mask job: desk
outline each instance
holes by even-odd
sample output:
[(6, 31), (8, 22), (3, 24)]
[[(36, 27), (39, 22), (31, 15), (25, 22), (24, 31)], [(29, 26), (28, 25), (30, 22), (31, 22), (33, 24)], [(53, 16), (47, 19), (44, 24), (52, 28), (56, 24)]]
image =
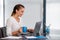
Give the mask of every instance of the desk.
[(27, 40), (46, 40), (47, 38), (43, 36), (29, 36), (31, 37), (27, 36), (26, 35)]
[(0, 38), (0, 40), (19, 40), (23, 38), (21, 36), (17, 37), (15, 36), (10, 36), (8, 37)]
[(0, 40), (46, 40), (46, 37), (42, 36), (37, 37), (33, 36), (25, 36), (25, 38), (20, 36), (19, 37), (9, 36), (10, 37), (0, 38)]

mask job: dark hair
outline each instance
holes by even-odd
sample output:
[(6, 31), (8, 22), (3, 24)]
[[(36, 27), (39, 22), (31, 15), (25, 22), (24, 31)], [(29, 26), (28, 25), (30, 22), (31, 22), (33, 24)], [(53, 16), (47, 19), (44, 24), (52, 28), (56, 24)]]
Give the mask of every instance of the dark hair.
[(13, 9), (13, 11), (11, 15), (12, 16), (16, 14), (16, 10), (18, 10), (22, 8), (26, 8), (21, 4), (19, 4), (15, 5), (15, 7)]

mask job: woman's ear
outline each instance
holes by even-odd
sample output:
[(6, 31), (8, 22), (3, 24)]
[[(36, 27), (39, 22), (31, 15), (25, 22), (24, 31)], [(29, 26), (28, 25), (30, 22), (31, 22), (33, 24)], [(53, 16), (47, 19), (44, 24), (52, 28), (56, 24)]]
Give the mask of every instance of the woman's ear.
[(20, 10), (16, 10), (16, 13), (20, 12), (18, 11)]
[(18, 11), (19, 10), (16, 10), (16, 14)]

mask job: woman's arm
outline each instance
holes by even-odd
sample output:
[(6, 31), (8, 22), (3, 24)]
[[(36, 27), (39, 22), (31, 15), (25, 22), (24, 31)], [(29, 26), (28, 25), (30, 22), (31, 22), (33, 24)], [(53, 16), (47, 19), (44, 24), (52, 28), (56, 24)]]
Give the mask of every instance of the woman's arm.
[(12, 32), (13, 37), (14, 36), (17, 36), (19, 33), (19, 31), (16, 31)]
[(19, 30), (12, 32), (13, 37), (14, 36), (18, 36), (17, 35), (22, 32), (22, 28), (19, 29)]
[(34, 29), (29, 29), (26, 31), (33, 33), (34, 31)]

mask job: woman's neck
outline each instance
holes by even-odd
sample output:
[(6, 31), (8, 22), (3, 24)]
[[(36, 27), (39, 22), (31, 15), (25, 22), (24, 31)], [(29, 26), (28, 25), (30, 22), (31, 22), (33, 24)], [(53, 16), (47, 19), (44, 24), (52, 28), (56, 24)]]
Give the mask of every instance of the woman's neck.
[(19, 16), (17, 15), (13, 15), (14, 18), (19, 18)]

